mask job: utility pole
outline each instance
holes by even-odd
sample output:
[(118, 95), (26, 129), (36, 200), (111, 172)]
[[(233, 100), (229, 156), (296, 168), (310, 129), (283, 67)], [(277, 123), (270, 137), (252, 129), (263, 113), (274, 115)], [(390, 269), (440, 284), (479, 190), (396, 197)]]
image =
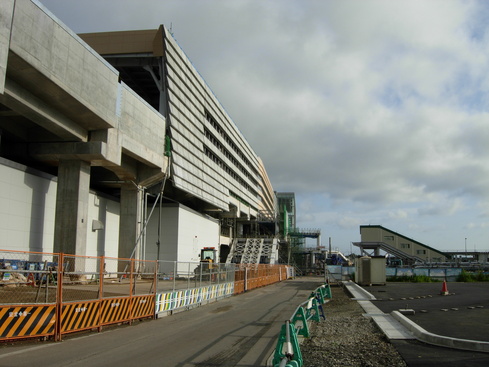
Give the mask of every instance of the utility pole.
[(465, 260), (467, 261), (467, 238), (465, 238), (465, 256), (466, 256)]

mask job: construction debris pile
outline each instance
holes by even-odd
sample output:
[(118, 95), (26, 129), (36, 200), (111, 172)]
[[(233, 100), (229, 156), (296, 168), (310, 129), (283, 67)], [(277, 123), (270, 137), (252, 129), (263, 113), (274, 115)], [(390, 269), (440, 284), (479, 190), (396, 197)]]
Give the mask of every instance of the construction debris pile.
[(13, 271), (11, 266), (7, 266), (6, 265), (5, 270), (12, 270), (12, 272), (4, 272), (0, 273), (0, 286), (11, 287), (24, 286), (26, 285), (28, 281), (27, 277), (22, 274), (15, 271)]

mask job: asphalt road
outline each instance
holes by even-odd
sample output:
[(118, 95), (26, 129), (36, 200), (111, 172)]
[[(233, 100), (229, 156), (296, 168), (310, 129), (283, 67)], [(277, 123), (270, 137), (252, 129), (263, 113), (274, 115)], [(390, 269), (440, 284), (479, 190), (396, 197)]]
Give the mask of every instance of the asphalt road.
[(139, 322), (130, 326), (117, 327), (100, 333), (76, 334), (65, 336), (62, 342), (33, 342), (11, 345), (6, 344), (0, 345), (0, 367), (45, 366), (98, 367), (115, 366), (119, 367), (150, 366), (180, 367), (195, 366), (203, 367), (218, 366), (265, 366), (268, 358), (275, 348), (281, 326), (285, 320), (290, 318), (298, 305), (306, 300), (312, 291), (323, 283), (323, 278), (307, 278), (292, 280), (253, 290), (244, 294), (227, 298), (200, 308), (158, 319)]
[[(413, 309), (416, 313), (407, 317), (429, 332), (440, 335), (456, 338), (484, 341), (489, 341), (489, 283), (485, 282), (477, 283), (446, 283), (450, 295), (444, 296), (440, 295), (442, 283), (389, 283), (385, 286), (363, 287), (378, 299), (372, 302), (385, 313), (401, 309)], [(489, 366), (489, 353), (484, 353), (458, 350), (434, 346), (416, 341), (391, 341), (409, 366), (414, 367), (442, 366), (447, 367), (478, 367)]]
[(407, 308), (415, 311), (414, 315), (408, 317), (414, 322), (428, 331), (437, 334), (457, 338), (485, 341), (489, 341), (489, 282), (465, 283), (448, 282), (447, 287), (450, 295), (444, 296), (440, 295), (442, 283), (389, 283), (385, 286), (364, 287), (365, 289), (374, 295), (378, 300), (372, 302), (385, 313)]

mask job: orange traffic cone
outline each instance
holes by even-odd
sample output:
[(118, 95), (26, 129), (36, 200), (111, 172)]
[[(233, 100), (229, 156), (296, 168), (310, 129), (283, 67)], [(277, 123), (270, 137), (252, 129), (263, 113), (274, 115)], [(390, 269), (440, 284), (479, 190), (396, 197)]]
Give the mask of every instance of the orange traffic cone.
[(448, 292), (446, 280), (443, 281), (442, 289), (440, 293), (442, 295), (449, 295), (449, 292)]

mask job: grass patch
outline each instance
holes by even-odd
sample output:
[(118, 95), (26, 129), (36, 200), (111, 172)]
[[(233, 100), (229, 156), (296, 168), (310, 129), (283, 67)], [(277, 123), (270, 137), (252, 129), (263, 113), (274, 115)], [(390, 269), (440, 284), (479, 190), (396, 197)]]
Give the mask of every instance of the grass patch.
[(397, 276), (389, 277), (388, 276), (387, 281), (394, 282), (408, 282), (419, 283), (424, 282), (422, 283), (429, 282), (439, 282), (442, 280), (432, 278), (428, 276), (424, 275), (414, 275), (412, 276)]
[(457, 278), (457, 282), (480, 282), (489, 281), (489, 275), (485, 274), (481, 271), (475, 272), (468, 272), (464, 270), (463, 270)]

